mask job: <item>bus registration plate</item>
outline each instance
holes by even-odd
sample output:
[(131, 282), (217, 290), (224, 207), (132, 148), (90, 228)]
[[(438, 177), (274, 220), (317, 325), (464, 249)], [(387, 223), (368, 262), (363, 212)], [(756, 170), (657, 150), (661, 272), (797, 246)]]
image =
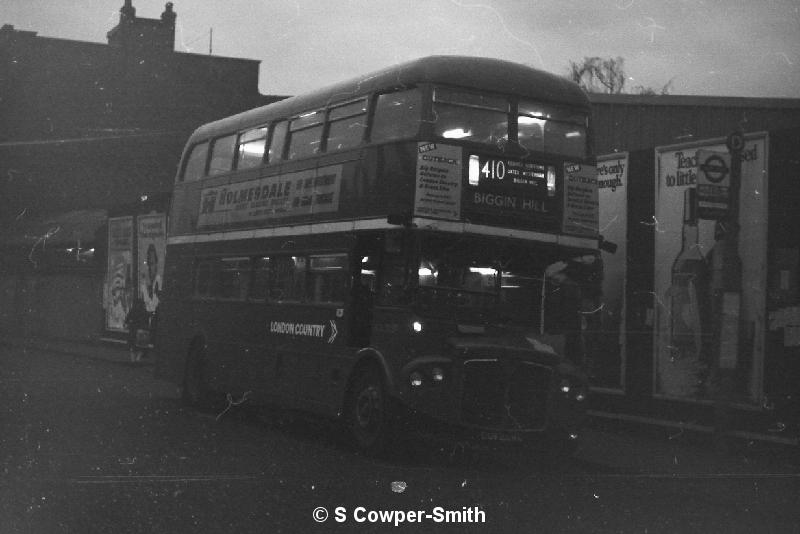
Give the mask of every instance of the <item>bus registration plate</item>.
[(482, 431), (480, 436), (481, 440), (486, 441), (493, 441), (516, 442), (522, 442), (522, 437), (516, 434), (512, 434), (499, 432), (490, 432)]

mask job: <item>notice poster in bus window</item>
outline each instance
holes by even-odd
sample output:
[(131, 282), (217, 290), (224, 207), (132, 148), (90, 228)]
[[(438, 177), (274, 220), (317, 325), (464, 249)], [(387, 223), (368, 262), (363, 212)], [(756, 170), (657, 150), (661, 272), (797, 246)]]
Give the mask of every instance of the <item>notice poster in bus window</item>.
[(595, 166), (579, 163), (568, 163), (564, 164), (564, 192), (563, 229), (564, 233), (585, 236), (596, 236), (598, 232), (598, 194), (596, 170)]
[(159, 294), (162, 289), (165, 249), (166, 251), (166, 216), (163, 214), (141, 215), (138, 218), (137, 238), (138, 242), (138, 273), (139, 281), (138, 294), (144, 301), (146, 310), (151, 313), (156, 311), (159, 301)]
[[(657, 166), (655, 178), (655, 233), (654, 298), (655, 316), (653, 381), (656, 394), (664, 397), (701, 400), (713, 398), (713, 387), (710, 380), (718, 350), (715, 332), (724, 309), (714, 316), (714, 291), (711, 285), (716, 252), (715, 221), (692, 217), (691, 195), (685, 192), (698, 186), (698, 151), (728, 152), (723, 139), (718, 139), (656, 148)], [(741, 303), (742, 309), (741, 324), (752, 325), (746, 331), (753, 333), (752, 339), (743, 339), (739, 346), (748, 350), (735, 364), (741, 377), (733, 394), (738, 401), (757, 402), (760, 398), (764, 358), (764, 321), (763, 308), (766, 297), (767, 263), (767, 168), (766, 139), (764, 134), (749, 134), (741, 154), (741, 173), (739, 253), (742, 271)], [(733, 343), (724, 332), (723, 347)]]
[(462, 152), (460, 147), (430, 143), (418, 143), (418, 158), (416, 174), (416, 187), (414, 213), (417, 216), (456, 220), (461, 218), (462, 164)]
[(128, 332), (125, 323), (125, 318), (132, 303), (133, 294), (132, 281), (133, 217), (126, 217), (110, 218), (108, 222), (108, 258), (105, 289), (105, 302), (106, 328), (111, 331)]
[(338, 211), (342, 171), (342, 165), (334, 165), (316, 169), (312, 169), (226, 185), (204, 188), (201, 195), (198, 218), (198, 227), (221, 227), (246, 223), (255, 223), (273, 219), (280, 219), (292, 216), (311, 215)]
[(597, 176), (599, 207), (599, 223), (600, 233), (604, 239), (617, 245), (616, 253), (601, 251), (603, 266), (602, 304), (599, 341), (593, 356), (592, 385), (597, 387), (621, 390), (624, 384), (625, 354), (625, 298), (627, 249), (628, 153), (617, 153), (598, 157)]

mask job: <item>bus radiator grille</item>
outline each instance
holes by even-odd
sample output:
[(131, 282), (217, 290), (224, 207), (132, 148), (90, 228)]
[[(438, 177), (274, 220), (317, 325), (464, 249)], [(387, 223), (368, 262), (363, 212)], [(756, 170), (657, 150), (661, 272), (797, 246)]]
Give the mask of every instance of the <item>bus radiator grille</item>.
[(548, 390), (552, 374), (551, 368), (529, 362), (490, 360), (467, 360), (464, 365), (464, 376), (462, 402), (462, 418), (464, 423), (477, 426), (502, 430), (538, 430), (543, 428), (546, 422)]

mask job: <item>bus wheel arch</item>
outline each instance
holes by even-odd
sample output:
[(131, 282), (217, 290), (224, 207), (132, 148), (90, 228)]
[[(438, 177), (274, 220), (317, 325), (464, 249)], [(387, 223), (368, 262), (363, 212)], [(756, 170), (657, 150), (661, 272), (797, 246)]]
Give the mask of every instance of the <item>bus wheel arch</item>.
[(352, 443), (358, 449), (368, 454), (376, 454), (382, 452), (390, 440), (393, 428), (393, 411), (391, 398), (389, 394), (389, 377), (383, 360), (378, 353), (370, 353), (361, 358), (353, 368), (350, 374), (345, 392), (343, 405), (344, 423)]

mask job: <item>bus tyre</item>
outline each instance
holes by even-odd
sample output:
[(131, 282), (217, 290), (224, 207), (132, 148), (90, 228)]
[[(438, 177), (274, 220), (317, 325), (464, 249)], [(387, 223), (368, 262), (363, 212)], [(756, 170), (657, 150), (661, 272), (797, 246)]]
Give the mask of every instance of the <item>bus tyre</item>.
[(205, 370), (205, 353), (203, 344), (198, 342), (193, 344), (188, 354), (183, 377), (181, 397), (183, 404), (190, 407), (202, 409), (210, 407), (210, 391), (206, 381)]
[(392, 425), (389, 402), (382, 374), (379, 368), (373, 364), (357, 370), (348, 393), (347, 410), (347, 423), (353, 443), (359, 450), (368, 454), (377, 454), (384, 451), (389, 441)]

